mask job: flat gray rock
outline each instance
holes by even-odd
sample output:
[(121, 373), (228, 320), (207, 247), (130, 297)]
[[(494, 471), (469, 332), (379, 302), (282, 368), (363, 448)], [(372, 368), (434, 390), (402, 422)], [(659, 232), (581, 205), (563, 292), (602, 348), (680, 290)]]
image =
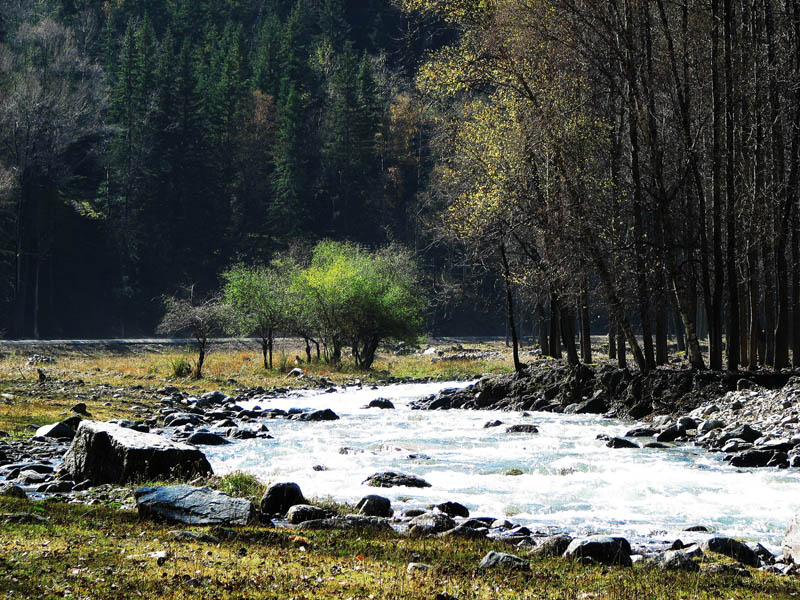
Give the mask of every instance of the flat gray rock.
[(113, 424), (90, 421), (82, 421), (63, 460), (62, 469), (71, 475), (74, 481), (90, 480), (93, 484), (114, 483), (182, 477), (189, 478), (213, 473), (211, 467), (203, 453), (194, 446), (171, 441), (159, 435), (139, 432)]
[(374, 487), (392, 487), (399, 486), (423, 488), (426, 487), (432, 487), (430, 483), (416, 476), (394, 472), (380, 472), (370, 476), (362, 483)]
[(480, 569), (492, 569), (499, 568), (513, 570), (530, 570), (530, 566), (528, 562), (514, 555), (500, 552), (490, 551), (482, 560), (479, 566)]
[(205, 487), (199, 488), (187, 485), (162, 487), (148, 487), (137, 489), (134, 494), (140, 516), (161, 519), (167, 521), (195, 525), (246, 525), (256, 520), (256, 510), (252, 502), (245, 499), (232, 497), (223, 493)]

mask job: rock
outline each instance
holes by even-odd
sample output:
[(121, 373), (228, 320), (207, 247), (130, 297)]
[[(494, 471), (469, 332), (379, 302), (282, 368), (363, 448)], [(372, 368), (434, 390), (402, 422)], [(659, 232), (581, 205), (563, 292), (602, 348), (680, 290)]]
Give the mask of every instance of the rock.
[(705, 565), (700, 569), (704, 574), (713, 575), (731, 575), (746, 578), (752, 577), (749, 571), (739, 564), (719, 563), (712, 563), (714, 564)]
[(193, 525), (246, 525), (255, 521), (257, 513), (253, 503), (245, 499), (232, 497), (205, 487), (199, 488), (187, 485), (178, 485), (165, 487), (146, 487), (135, 490), (134, 495), (140, 516)]
[(27, 495), (25, 491), (20, 487), (12, 483), (7, 483), (0, 485), (0, 497), (14, 498), (21, 499), (27, 499)]
[(639, 448), (639, 445), (623, 438), (617, 437), (613, 437), (606, 443), (606, 447), (618, 449), (623, 448)]
[(628, 431), (624, 435), (624, 437), (651, 437), (656, 435), (660, 432), (656, 429), (642, 426), (643, 427), (637, 427)]
[(431, 535), (444, 532), (455, 527), (455, 523), (447, 514), (432, 512), (427, 512), (414, 518), (409, 522), (414, 534)]
[(538, 429), (535, 425), (531, 424), (516, 424), (518, 425), (513, 425), (506, 428), (506, 433), (526, 433), (533, 434), (538, 433)]
[(487, 422), (486, 422), (483, 427), (484, 428), (492, 428), (497, 427), (503, 424), (503, 422), (499, 420), (492, 420)]
[(33, 437), (63, 439), (73, 439), (81, 421), (81, 416), (72, 416), (60, 422), (39, 427)]
[(93, 484), (112, 483), (126, 483), (131, 481), (152, 480), (180, 477), (189, 478), (213, 473), (211, 467), (202, 452), (193, 446), (174, 442), (157, 435), (138, 432), (112, 424), (89, 421), (82, 421), (63, 460), (62, 470), (68, 473), (74, 481), (90, 480)]
[(700, 544), (703, 550), (725, 555), (749, 566), (758, 567), (761, 562), (757, 554), (745, 544), (737, 540), (722, 536), (717, 536), (705, 540)]
[(331, 409), (323, 409), (317, 410), (302, 414), (297, 418), (302, 421), (314, 422), (338, 420), (339, 416), (334, 413)]
[(722, 429), (726, 425), (723, 421), (716, 419), (709, 419), (701, 422), (698, 427), (698, 434), (704, 434), (714, 430)]
[(573, 539), (571, 536), (564, 534), (557, 534), (546, 538), (537, 546), (533, 552), (534, 555), (545, 557), (551, 557), (562, 556), (569, 546)]
[(469, 510), (461, 504), (456, 502), (449, 501), (435, 505), (436, 509), (450, 517), (458, 517), (469, 518)]
[(669, 427), (664, 430), (656, 436), (656, 441), (662, 443), (669, 443), (674, 441), (678, 438), (683, 436), (686, 434), (686, 430), (676, 424)]
[(307, 504), (299, 486), (295, 483), (291, 482), (282, 482), (271, 485), (266, 491), (260, 502), (260, 507), (262, 514), (266, 515), (277, 514), (285, 514), (292, 506), (300, 504)]
[(195, 432), (187, 438), (187, 443), (194, 445), (225, 445), (231, 443), (223, 437), (217, 434), (209, 432)]
[(602, 391), (597, 391), (592, 397), (582, 402), (570, 404), (564, 408), (564, 412), (570, 414), (602, 414), (609, 410), (603, 397)]
[(720, 443), (724, 443), (730, 439), (739, 438), (751, 443), (755, 442), (758, 438), (762, 437), (762, 433), (760, 431), (753, 429), (750, 425), (746, 424), (724, 434), (720, 439)]
[(596, 535), (584, 538), (574, 539), (567, 548), (563, 555), (566, 558), (571, 560), (589, 558), (601, 564), (625, 566), (632, 566), (631, 555), (631, 547), (626, 538)]
[(0, 522), (7, 523), (36, 525), (39, 524), (45, 524), (49, 523), (49, 519), (45, 517), (36, 514), (20, 512), (22, 513), (12, 513), (0, 514)]
[(37, 487), (36, 492), (41, 493), (47, 493), (51, 494), (66, 493), (72, 492), (74, 488), (74, 484), (72, 481), (62, 480), (43, 484)]
[(416, 574), (425, 573), (433, 569), (431, 565), (424, 563), (420, 563), (412, 562), (407, 565), (406, 569), (406, 573), (410, 575)]
[(396, 487), (400, 486), (422, 488), (431, 487), (431, 484), (424, 480), (412, 475), (388, 471), (386, 472), (380, 472), (372, 475), (362, 482), (363, 484), (374, 487)]
[(87, 405), (82, 402), (75, 404), (71, 409), (71, 412), (81, 415), (85, 416), (89, 416), (87, 409)]
[(478, 528), (468, 527), (464, 525), (457, 525), (457, 526), (442, 533), (436, 534), (440, 537), (447, 538), (474, 539), (481, 539), (486, 537), (488, 533), (488, 527)]
[(289, 508), (286, 517), (287, 521), (292, 524), (299, 524), (306, 521), (321, 519), (325, 519), (331, 516), (330, 511), (307, 504), (296, 504)]
[(165, 426), (174, 427), (179, 427), (185, 425), (198, 425), (203, 421), (199, 415), (191, 413), (174, 413), (167, 415), (164, 419)]
[(392, 409), (395, 408), (394, 404), (389, 400), (385, 398), (378, 398), (369, 402), (366, 408)]
[(479, 569), (493, 569), (498, 568), (502, 569), (527, 571), (531, 569), (528, 562), (517, 556), (510, 554), (491, 551), (480, 561)]
[(302, 368), (296, 367), (291, 370), (287, 373), (287, 377), (295, 377), (295, 378), (303, 376), (304, 372)]
[(784, 537), (782, 545), (783, 553), (786, 562), (800, 564), (800, 509), (797, 509), (789, 525)]
[(220, 542), (219, 539), (211, 535), (205, 533), (186, 530), (170, 530), (169, 534), (175, 541), (182, 542), (187, 542), (194, 543), (198, 542), (216, 544)]
[(303, 530), (330, 530), (334, 529), (343, 530), (363, 530), (381, 532), (394, 532), (388, 520), (384, 518), (356, 515), (347, 515), (343, 517), (336, 517), (307, 521), (298, 525), (296, 529)]
[(774, 452), (770, 450), (752, 450), (745, 450), (734, 455), (730, 460), (730, 464), (735, 467), (765, 467), (773, 456)]
[(663, 553), (656, 558), (655, 563), (660, 569), (667, 571), (689, 571), (694, 572), (699, 570), (699, 565), (694, 561), (685, 553), (681, 550), (671, 550)]
[(391, 503), (389, 499), (378, 495), (371, 494), (363, 497), (357, 504), (356, 507), (361, 515), (379, 517), (390, 517), (394, 514), (391, 508)]

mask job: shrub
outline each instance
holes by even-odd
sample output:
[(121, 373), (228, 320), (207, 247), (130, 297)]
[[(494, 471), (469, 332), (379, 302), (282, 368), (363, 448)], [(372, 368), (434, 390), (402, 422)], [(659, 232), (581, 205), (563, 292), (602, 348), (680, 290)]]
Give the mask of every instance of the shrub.
[(172, 376), (178, 378), (183, 378), (188, 376), (192, 373), (193, 367), (191, 361), (185, 356), (177, 356), (172, 358), (167, 362)]

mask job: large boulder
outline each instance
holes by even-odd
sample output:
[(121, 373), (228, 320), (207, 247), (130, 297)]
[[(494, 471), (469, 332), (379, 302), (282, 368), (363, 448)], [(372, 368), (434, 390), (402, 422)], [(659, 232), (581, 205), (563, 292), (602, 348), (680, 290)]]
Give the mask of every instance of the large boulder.
[(455, 523), (450, 517), (443, 513), (435, 512), (427, 512), (413, 518), (410, 522), (410, 532), (414, 535), (433, 535), (447, 531), (455, 527)]
[(70, 474), (72, 481), (90, 480), (93, 484), (114, 483), (182, 477), (189, 478), (212, 473), (211, 466), (202, 452), (193, 446), (171, 441), (159, 435), (138, 432), (115, 424), (90, 421), (82, 421), (70, 446), (63, 458), (62, 470)]
[(394, 514), (391, 508), (391, 503), (389, 499), (378, 495), (371, 494), (362, 498), (356, 506), (360, 515), (378, 517), (390, 517)]
[(316, 422), (321, 421), (329, 421), (338, 420), (339, 416), (334, 413), (331, 409), (319, 409), (321, 410), (316, 410), (306, 413), (301, 414), (297, 419), (304, 421)]
[(800, 564), (800, 509), (798, 509), (791, 520), (783, 541), (782, 548), (783, 546), (784, 559), (788, 562)]
[(431, 484), (420, 478), (412, 475), (388, 471), (373, 474), (366, 479), (363, 484), (373, 487), (394, 487), (399, 486), (423, 488), (426, 487), (431, 487)]
[(469, 518), (469, 510), (459, 502), (448, 501), (435, 505), (434, 508), (447, 515), (450, 517), (458, 517)]
[(232, 497), (205, 487), (199, 488), (187, 485), (178, 485), (165, 487), (147, 487), (136, 490), (134, 494), (140, 516), (193, 525), (247, 525), (255, 520), (257, 513), (253, 503), (245, 499)]
[(757, 553), (744, 543), (734, 539), (722, 536), (717, 536), (708, 539), (702, 542), (701, 547), (704, 551), (709, 551), (724, 555), (734, 559), (744, 564), (753, 567), (760, 567), (761, 561)]
[(290, 482), (280, 482), (272, 485), (267, 489), (260, 502), (260, 507), (262, 514), (266, 515), (275, 514), (285, 514), (292, 506), (300, 504), (307, 504), (300, 488), (296, 483)]
[(568, 559), (582, 559), (589, 558), (601, 564), (625, 566), (631, 566), (632, 562), (630, 557), (631, 549), (629, 542), (624, 538), (598, 535), (574, 539), (567, 548), (563, 556)]

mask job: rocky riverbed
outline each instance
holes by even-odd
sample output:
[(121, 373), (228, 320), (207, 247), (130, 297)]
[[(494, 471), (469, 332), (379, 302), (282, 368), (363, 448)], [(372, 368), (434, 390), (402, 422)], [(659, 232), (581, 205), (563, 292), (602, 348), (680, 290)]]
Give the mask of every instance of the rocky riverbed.
[[(741, 377), (734, 381), (723, 375), (677, 373), (642, 379), (613, 369), (590, 374), (585, 368), (564, 373), (562, 366), (540, 372), (528, 382), (512, 376), (485, 378), (465, 390), (445, 391), (417, 402), (419, 409), (480, 408), (577, 413), (589, 412), (631, 415), (647, 403), (652, 409), (642, 424), (631, 428), (626, 435), (609, 437), (608, 444), (615, 448), (645, 445), (644, 438), (653, 437), (652, 444), (695, 443), (713, 451), (725, 452), (733, 465), (749, 456), (768, 457), (764, 464), (785, 468), (796, 463), (794, 448), (800, 440), (795, 404), (800, 398), (800, 380), (787, 376)], [(132, 432), (161, 435), (202, 448), (209, 444), (228, 444), (247, 439), (268, 439), (273, 433), (267, 423), (275, 419), (308, 422), (336, 421), (338, 414), (325, 408), (287, 410), (261, 405), (286, 396), (287, 390), (243, 390), (236, 397), (217, 392), (194, 396), (164, 387), (156, 414), (143, 415), (141, 420), (116, 423)], [(532, 530), (499, 516), (472, 518), (464, 506), (443, 497), (439, 509), (432, 505), (428, 510), (394, 508), (379, 515), (361, 514), (360, 518), (335, 516), (311, 508), (270, 510), (258, 507), (258, 518), (273, 518), (299, 528), (328, 528), (391, 527), (404, 534), (496, 538), (526, 551), (565, 553), (573, 541), (566, 532), (555, 538), (549, 532)], [(59, 494), (67, 501), (94, 503), (116, 501), (129, 509), (138, 503), (129, 488), (120, 488), (60, 470), (61, 461), (81, 423), (80, 414), (40, 430), (30, 442), (0, 442), (0, 475), (6, 482), (2, 494)], [(630, 560), (654, 560), (669, 568), (697, 568), (695, 558), (706, 552), (721, 552), (745, 564), (781, 573), (793, 572), (794, 566), (755, 543), (742, 544), (710, 532), (687, 531), (666, 543), (633, 545), (612, 540), (581, 542), (599, 550), (571, 552), (570, 557), (624, 565)], [(405, 480), (403, 473), (380, 474), (376, 481)], [(522, 423), (510, 427), (526, 427), (524, 434), (537, 435), (536, 426)], [(766, 389), (757, 382), (784, 383), (776, 389)], [(391, 410), (389, 401), (375, 404), (376, 409)], [(689, 390), (678, 400), (674, 388)], [(669, 407), (671, 415), (656, 414)]]

